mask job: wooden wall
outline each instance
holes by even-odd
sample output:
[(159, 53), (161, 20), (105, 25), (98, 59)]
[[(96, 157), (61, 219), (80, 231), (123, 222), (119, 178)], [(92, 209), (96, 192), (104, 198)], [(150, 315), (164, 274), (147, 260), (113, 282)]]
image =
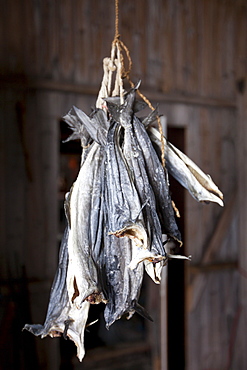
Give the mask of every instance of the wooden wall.
[[(243, 207), (244, 188), (239, 186), (245, 180), (244, 157), (240, 149), (245, 145), (246, 96), (244, 83), (247, 73), (247, 5), (245, 0), (119, 0), (119, 21), (121, 38), (129, 48), (133, 63), (131, 78), (134, 82), (141, 78), (143, 91), (153, 104), (160, 103), (160, 113), (167, 115), (168, 125), (185, 128), (186, 137), (186, 153), (214, 179), (225, 195), (225, 207), (199, 204), (188, 195), (186, 199), (186, 226), (185, 239), (186, 253), (193, 255), (192, 263), (186, 264), (186, 370), (246, 368), (247, 354), (241, 343), (246, 343), (245, 322), (246, 259), (244, 250), (246, 238)], [(32, 320), (42, 322), (47, 302), (47, 298), (57, 259), (57, 222), (58, 120), (75, 104), (88, 113), (95, 101), (102, 77), (102, 58), (109, 55), (114, 33), (114, 0), (43, 1), (35, 0), (2, 2), (0, 42), (1, 48), (0, 69), (1, 107), (0, 161), (1, 241), (0, 259), (1, 291), (7, 310), (2, 317), (9, 311), (9, 297), (17, 286), (8, 284), (10, 277), (18, 285), (23, 277), (23, 266), (30, 295)], [(49, 351), (51, 340), (39, 350), (39, 355), (50, 353), (50, 359), (41, 361), (44, 369), (58, 366), (54, 348)], [(14, 324), (10, 319), (6, 331)]]
[[(234, 87), (236, 80), (246, 74), (246, 46), (247, 42), (246, 25), (246, 2), (230, 0), (155, 0), (137, 0), (133, 1), (119, 1), (119, 20), (121, 37), (130, 50), (133, 61), (133, 79), (141, 78), (145, 87), (155, 91), (207, 97), (234, 99), (235, 95)], [(13, 0), (3, 4), (1, 41), (3, 56), (1, 62), (0, 73), (5, 75), (18, 75), (31, 79), (43, 79), (61, 83), (65, 82), (98, 88), (102, 75), (102, 57), (109, 56), (111, 42), (114, 36), (114, 0), (75, 0), (72, 4), (68, 1), (49, 1), (27, 0), (23, 2)]]

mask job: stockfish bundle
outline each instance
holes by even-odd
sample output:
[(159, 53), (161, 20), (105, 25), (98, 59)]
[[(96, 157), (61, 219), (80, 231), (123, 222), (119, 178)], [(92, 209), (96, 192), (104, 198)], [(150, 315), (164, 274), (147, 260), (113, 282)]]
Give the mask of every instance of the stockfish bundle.
[[(74, 107), (64, 118), (73, 132), (67, 140), (80, 139), (82, 146), (81, 166), (76, 180), (66, 196), (65, 209), (67, 224), (60, 250), (59, 263), (51, 290), (47, 314), (44, 325), (25, 325), (25, 329), (42, 338), (48, 335), (69, 337), (76, 344), (78, 359), (82, 360), (85, 353), (84, 346), (84, 333), (91, 304), (104, 303), (105, 326), (108, 328), (126, 313), (130, 317), (136, 312), (151, 320), (150, 314), (138, 303), (144, 273), (148, 274), (155, 283), (159, 284), (161, 280), (161, 270), (170, 258), (180, 258), (189, 259), (189, 257), (169, 255), (165, 249), (164, 239), (172, 240), (181, 246), (181, 236), (177, 226), (169, 190), (168, 172), (183, 185), (198, 202), (216, 202), (223, 207), (223, 195), (209, 176), (205, 175), (188, 157), (166, 140), (162, 133), (158, 113), (155, 109), (146, 117), (141, 120), (136, 113), (146, 106), (145, 102), (136, 100), (139, 83), (127, 92), (123, 89), (123, 68), (121, 55), (123, 44), (117, 35), (113, 43), (111, 57), (104, 60), (104, 76), (94, 111), (88, 116), (78, 108)], [(114, 69), (115, 85), (112, 89)]]

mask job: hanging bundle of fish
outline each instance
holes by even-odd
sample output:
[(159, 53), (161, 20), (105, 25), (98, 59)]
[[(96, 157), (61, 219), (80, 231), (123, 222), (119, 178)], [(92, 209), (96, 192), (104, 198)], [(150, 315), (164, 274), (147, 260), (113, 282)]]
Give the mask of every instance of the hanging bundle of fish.
[[(135, 115), (139, 109), (143, 107), (143, 103), (136, 100), (136, 87), (125, 93), (123, 105), (118, 97), (105, 98), (106, 109), (96, 109), (88, 116), (75, 106), (64, 118), (74, 133), (66, 140), (80, 139), (82, 147), (81, 167), (78, 176), (65, 200), (65, 211), (68, 225), (61, 244), (59, 262), (55, 278), (52, 287), (45, 325), (25, 325), (25, 329), (38, 336), (44, 337), (48, 335), (52, 337), (63, 335), (73, 340), (77, 347), (77, 354), (80, 361), (84, 355), (84, 333), (91, 304), (101, 303), (105, 304), (104, 317), (107, 329), (126, 313), (129, 318), (136, 312), (149, 319), (149, 314), (138, 302), (144, 271), (148, 274), (155, 283), (160, 283), (162, 269), (168, 259), (173, 257), (189, 259), (188, 257), (170, 255), (165, 251), (164, 235), (182, 245), (169, 192), (168, 172), (186, 188), (197, 201), (211, 201), (223, 206), (222, 194), (210, 177), (206, 175), (184, 154), (166, 140), (155, 126), (157, 111), (153, 111), (142, 120)], [(160, 158), (162, 140), (164, 141), (166, 165), (167, 169), (162, 166)]]

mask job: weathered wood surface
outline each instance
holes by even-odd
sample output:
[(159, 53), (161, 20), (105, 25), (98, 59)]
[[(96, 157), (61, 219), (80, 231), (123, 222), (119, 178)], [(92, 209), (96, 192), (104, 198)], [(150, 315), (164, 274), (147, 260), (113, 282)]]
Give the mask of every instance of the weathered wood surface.
[[(186, 152), (206, 173), (210, 174), (225, 194), (226, 212), (232, 193), (238, 191), (238, 207), (234, 208), (228, 226), (218, 239), (214, 235), (215, 228), (225, 211), (216, 205), (204, 205), (196, 203), (190, 196), (186, 196), (186, 229), (185, 236), (186, 254), (192, 254), (191, 266), (197, 267), (197, 272), (186, 263), (186, 281), (189, 288), (195, 275), (203, 279), (203, 287), (200, 291), (200, 298), (191, 309), (191, 298), (197, 292), (191, 288), (187, 294), (186, 323), (187, 369), (247, 369), (246, 349), (246, 259), (246, 203), (245, 199), (246, 179), (245, 161), (246, 153), (246, 95), (236, 94), (236, 82), (247, 74), (247, 5), (245, 0), (185, 0), (146, 0), (120, 1), (120, 31), (122, 39), (128, 47), (133, 61), (132, 80), (142, 79), (142, 86), (146, 96), (160, 103), (159, 111), (167, 116), (169, 125), (186, 128)], [(43, 322), (50, 284), (55, 270), (57, 258), (57, 219), (58, 121), (74, 104), (88, 113), (95, 100), (102, 76), (102, 59), (110, 54), (111, 41), (114, 35), (114, 0), (39, 1), (27, 0), (23, 1), (14, 0), (3, 3), (0, 27), (1, 57), (0, 61), (1, 103), (0, 167), (1, 237), (0, 263), (1, 279), (21, 278), (21, 266), (25, 266), (29, 284), (32, 322)], [(45, 369), (57, 366), (57, 357), (47, 350), (55, 342), (38, 340), (40, 359), (50, 355), (54, 359), (40, 361)], [(221, 240), (219, 248), (212, 247), (211, 270), (199, 270), (210, 241), (214, 239)], [(160, 335), (156, 325), (152, 328), (154, 338)], [(154, 363), (159, 365), (158, 350), (154, 355)], [(235, 268), (238, 259), (240, 275)], [(240, 113), (237, 125), (238, 109)], [(153, 300), (151, 306), (157, 303)]]
[(247, 147), (247, 130), (246, 126), (247, 116), (247, 75), (245, 75), (242, 80), (243, 84), (243, 88), (239, 91), (238, 98), (238, 102), (239, 110), (237, 126), (238, 159), (237, 163), (238, 169), (238, 187), (239, 185), (238, 200), (239, 231), (238, 258), (238, 267), (240, 283), (239, 286), (239, 317), (236, 323), (234, 347), (232, 351), (231, 363), (232, 369), (237, 368), (247, 368), (247, 355), (246, 351), (247, 341), (246, 331), (247, 323), (247, 249), (247, 233), (246, 229), (247, 211), (247, 201), (246, 197), (247, 181), (246, 161)]
[[(210, 174), (223, 192), (225, 199), (225, 210), (213, 204), (207, 205), (197, 204), (191, 199), (187, 198), (186, 240), (188, 251), (192, 256), (192, 264), (200, 265), (208, 261), (213, 265), (217, 263), (221, 265), (217, 271), (205, 271), (199, 267), (196, 277), (188, 265), (187, 276), (189, 289), (188, 294), (187, 319), (188, 327), (188, 351), (187, 356), (189, 369), (197, 369), (226, 368), (228, 357), (228, 349), (231, 345), (232, 337), (231, 331), (238, 306), (238, 298), (237, 289), (239, 282), (239, 277), (236, 271), (236, 264), (238, 253), (238, 237), (237, 232), (232, 232), (237, 226), (237, 210), (234, 204), (234, 194), (237, 190), (237, 170), (235, 164), (237, 160), (237, 148), (235, 128), (235, 124), (237, 117), (236, 112), (224, 109), (201, 109), (197, 112), (196, 125), (191, 120), (188, 130), (187, 154), (194, 159), (205, 172)], [(230, 267), (224, 268), (229, 263)], [(191, 280), (195, 278), (197, 283)]]
[[(236, 94), (233, 88), (236, 80), (246, 73), (247, 15), (247, 6), (245, 1), (197, 0), (176, 1), (172, 0), (138, 0), (134, 1), (120, 1), (119, 8), (120, 35), (130, 50), (133, 61), (133, 80), (141, 78), (146, 88), (165, 93), (179, 93), (189, 95), (234, 99)], [(34, 78), (53, 80), (98, 87), (102, 74), (102, 58), (109, 55), (111, 42), (114, 36), (114, 1), (93, 1), (89, 0), (41, 2), (27, 0), (23, 2), (13, 0), (4, 4), (3, 9), (1, 41), (3, 53), (0, 69), (1, 74), (17, 74)]]
[[(222, 352), (231, 346), (236, 316), (238, 311), (238, 303), (239, 275), (237, 271), (238, 249), (238, 213), (236, 201), (237, 195), (237, 145), (235, 128), (237, 117), (237, 110), (231, 108), (210, 106), (204, 107), (199, 105), (175, 104), (164, 103), (160, 105), (160, 110), (164, 112), (167, 116), (168, 125), (186, 128), (186, 152), (205, 172), (210, 174), (223, 192), (225, 197), (225, 209), (213, 204), (207, 205), (198, 203), (187, 193), (186, 198), (185, 237), (186, 255), (192, 254), (192, 261), (185, 264), (186, 270), (186, 334), (186, 369), (218, 369), (225, 368), (228, 360), (228, 352)], [(230, 281), (229, 301), (227, 297), (227, 285)], [(219, 326), (213, 325), (217, 317), (220, 322)], [(214, 336), (214, 348), (212, 344), (210, 337)], [(207, 330), (201, 330), (203, 326), (207, 326)], [(213, 364), (218, 364), (216, 368)]]

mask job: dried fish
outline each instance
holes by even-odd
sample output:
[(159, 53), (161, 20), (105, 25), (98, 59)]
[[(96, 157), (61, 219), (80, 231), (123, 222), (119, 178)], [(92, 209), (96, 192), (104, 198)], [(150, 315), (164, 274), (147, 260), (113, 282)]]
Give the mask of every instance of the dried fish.
[(25, 325), (24, 329), (42, 337), (49, 335), (54, 337), (63, 335), (73, 340), (77, 347), (77, 355), (81, 362), (84, 355), (84, 333), (90, 304), (105, 303), (104, 316), (107, 329), (124, 314), (128, 314), (128, 319), (136, 312), (148, 319), (152, 320), (147, 311), (138, 304), (144, 271), (159, 285), (161, 278), (161, 270), (170, 258), (190, 259), (190, 257), (176, 256), (166, 253), (163, 241), (164, 234), (181, 244), (181, 236), (177, 226), (170, 196), (167, 169), (162, 167), (159, 155), (161, 140), (165, 140), (165, 155), (168, 171), (199, 201), (214, 201), (223, 206), (223, 195), (211, 179), (206, 175), (186, 156), (164, 138), (153, 125), (158, 113), (156, 109), (143, 119), (139, 119), (135, 113), (146, 106), (143, 102), (136, 102), (135, 94), (139, 84), (124, 95), (124, 103), (120, 104), (120, 97), (105, 98), (108, 110), (95, 109), (89, 116), (75, 106), (64, 118), (73, 132), (67, 140), (80, 139), (82, 147), (82, 156), (80, 169), (76, 180), (65, 198), (65, 211), (68, 223), (60, 249), (59, 264), (51, 291), (47, 314), (44, 325)]
[(67, 289), (66, 281), (68, 262), (68, 246), (69, 228), (67, 227), (64, 234), (60, 249), (59, 262), (54, 281), (52, 285), (46, 319), (44, 325), (34, 325), (26, 324), (23, 328), (38, 336), (45, 337), (48, 335), (52, 337), (57, 337), (63, 334), (69, 337), (74, 342), (77, 347), (77, 355), (80, 361), (81, 361), (85, 354), (84, 345), (84, 330), (87, 320), (90, 303), (84, 301), (80, 309), (78, 309), (70, 304)]
[(110, 124), (105, 112), (101, 109), (96, 109), (92, 112), (90, 116), (88, 116), (81, 110), (74, 106), (73, 108), (75, 112), (77, 118), (81, 124), (86, 130), (92, 139), (97, 143), (103, 145), (105, 145), (108, 131)]
[[(130, 264), (130, 268), (133, 269), (137, 266), (137, 264), (146, 260), (153, 261), (157, 261), (164, 260), (166, 255), (162, 242), (162, 234), (159, 219), (157, 214), (155, 197), (147, 175), (142, 151), (135, 137), (132, 123), (133, 121), (133, 107), (135, 96), (135, 89), (132, 89), (126, 97), (125, 103), (121, 107), (113, 106), (109, 107), (110, 112), (114, 119), (118, 120), (124, 130), (123, 139), (123, 146), (122, 150), (126, 163), (128, 167), (142, 205), (142, 213), (144, 218), (143, 223), (145, 226), (145, 233), (138, 235), (134, 227), (130, 225), (129, 230), (136, 235), (139, 241), (136, 245), (140, 247), (133, 252), (133, 259)], [(153, 279), (155, 274), (148, 269), (147, 271)], [(125, 236), (126, 231), (124, 228), (123, 232)], [(147, 234), (144, 239), (142, 234)], [(156, 265), (153, 263), (152, 265), (154, 269)], [(157, 278), (155, 278), (155, 282), (157, 282)]]
[(82, 147), (86, 147), (91, 140), (90, 134), (87, 131), (85, 126), (81, 124), (76, 115), (74, 115), (72, 110), (70, 110), (63, 118), (63, 119), (68, 125), (73, 132), (65, 141), (64, 139), (64, 143), (73, 140), (80, 139)]
[[(141, 155), (137, 153), (137, 144), (139, 147), (139, 153), (141, 151), (144, 162), (146, 174), (147, 174), (149, 183), (153, 190), (158, 208), (159, 215), (162, 221), (163, 231), (171, 237), (181, 242), (181, 236), (176, 223), (169, 193), (169, 188), (166, 174), (154, 149), (151, 141), (142, 123), (133, 113), (132, 106), (134, 99), (135, 90), (138, 86), (131, 90), (126, 99), (126, 103), (122, 106), (118, 107), (117, 104), (109, 106), (110, 112), (114, 119), (120, 122), (125, 128), (125, 130), (129, 130), (130, 134), (129, 139), (125, 141), (128, 145), (129, 140), (131, 140), (131, 144), (129, 144), (129, 148), (125, 150), (125, 156), (127, 160), (132, 155), (137, 157)], [(131, 146), (133, 145), (133, 135), (136, 141), (135, 150), (131, 150)], [(130, 132), (132, 124), (133, 129), (133, 133)]]
[[(105, 283), (104, 289), (104, 294), (107, 300), (104, 314), (107, 328), (125, 313), (135, 312), (135, 307), (139, 307), (137, 303), (138, 301), (143, 275), (143, 265), (138, 266), (133, 272), (128, 267), (132, 250), (132, 240), (138, 241), (136, 235), (142, 234), (145, 239), (145, 231), (143, 226), (135, 224), (132, 220), (139, 216), (140, 219), (140, 204), (137, 192), (131, 180), (119, 147), (119, 136), (120, 126), (113, 121), (106, 138), (106, 132), (100, 120), (97, 122), (85, 115), (86, 114), (74, 107), (77, 117), (84, 122), (87, 128), (94, 140), (101, 144), (105, 151), (104, 181), (107, 185), (104, 189), (104, 222), (105, 228), (103, 245), (100, 256), (95, 253), (95, 260), (97, 260), (99, 275), (101, 275), (100, 280)], [(105, 120), (104, 112), (98, 111), (98, 117), (103, 115)]]
[(89, 296), (94, 293), (100, 293), (97, 281), (97, 271), (92, 256), (92, 243), (94, 235), (91, 231), (98, 223), (98, 215), (100, 207), (98, 205), (100, 198), (98, 193), (100, 190), (100, 184), (97, 184), (98, 176), (94, 176), (100, 169), (101, 154), (99, 145), (95, 143), (88, 154), (76, 180), (71, 189), (69, 199), (69, 213), (71, 226), (68, 241), (69, 262), (67, 276), (67, 286), (70, 301), (80, 307), (81, 303)]
[[(142, 220), (141, 203), (127, 166), (120, 149), (119, 139), (120, 139), (121, 126), (116, 122), (114, 122), (109, 131), (107, 140), (106, 153), (105, 179), (108, 186), (105, 187), (105, 202), (106, 224), (108, 232), (117, 236), (120, 237), (122, 233), (120, 231), (121, 229), (126, 237), (127, 231), (131, 229), (131, 224), (134, 224), (138, 217), (139, 222), (138, 233), (143, 235), (140, 237), (144, 240), (146, 239), (145, 230), (141, 224)], [(134, 227), (133, 234), (135, 229)]]
[[(165, 156), (168, 172), (183, 186), (184, 186), (195, 199), (200, 202), (215, 202), (222, 206), (223, 206), (223, 194), (214, 183), (209, 175), (206, 175), (196, 164), (177, 148), (167, 140), (163, 137), (164, 142), (165, 140)], [(161, 142), (161, 137), (159, 131), (153, 127), (148, 128), (148, 132), (152, 141), (156, 143), (160, 148)]]
[[(77, 108), (73, 107), (78, 120), (86, 129), (93, 141), (92, 146), (96, 144), (99, 155), (98, 159), (95, 156), (94, 160), (99, 160), (98, 164), (91, 163), (93, 167), (89, 166), (88, 171), (88, 176), (91, 176), (92, 172), (94, 171), (94, 180), (93, 186), (88, 195), (89, 199), (91, 196), (91, 218), (88, 231), (89, 229), (91, 232), (91, 252), (96, 265), (97, 265), (97, 260), (100, 253), (103, 229), (103, 219), (104, 211), (103, 198), (105, 179), (104, 173), (105, 169), (105, 147), (107, 134), (110, 124), (104, 111), (100, 109), (96, 109), (89, 118), (84, 112)], [(87, 177), (85, 177), (85, 181), (88, 182)], [(94, 170), (97, 166), (97, 170)]]
[(80, 121), (74, 113), (73, 115), (73, 110), (71, 109), (63, 118), (63, 120), (67, 123), (69, 127), (73, 132), (67, 139), (63, 141), (65, 143), (72, 140), (77, 140), (78, 138), (81, 142), (82, 151), (81, 158), (81, 165), (82, 165), (86, 157), (88, 150), (89, 147), (92, 142), (90, 135), (86, 129), (86, 128)]
[(107, 294), (107, 303), (104, 312), (104, 316), (107, 328), (114, 323), (114, 321), (121, 318), (121, 316), (128, 312), (130, 317), (137, 309), (138, 313), (138, 302), (143, 276), (143, 264), (139, 264), (133, 271), (129, 268), (129, 263), (131, 262), (133, 249), (132, 240), (126, 237), (118, 238), (116, 236), (105, 233), (104, 242), (104, 249), (101, 257), (101, 271), (105, 274)]
[(142, 149), (149, 181), (154, 193), (156, 201), (157, 209), (160, 220), (162, 227), (162, 232), (166, 234), (177, 241), (181, 244), (181, 235), (178, 228), (175, 218), (174, 212), (169, 191), (169, 184), (166, 171), (162, 166), (160, 161), (155, 151), (151, 141), (146, 131), (144, 126), (138, 118), (134, 116), (134, 120), (133, 125), (135, 134), (138, 141), (139, 145)]
[[(67, 275), (67, 286), (70, 302), (80, 308), (83, 301), (87, 299), (92, 303), (98, 303), (105, 300), (98, 282), (97, 268), (93, 256), (94, 250), (98, 248), (101, 243), (102, 221), (102, 193), (103, 189), (102, 184), (102, 168), (104, 165), (104, 151), (98, 143), (94, 141), (81, 167), (77, 178), (72, 187), (70, 192), (67, 206), (70, 220), (70, 230), (68, 242), (69, 261)], [(85, 119), (80, 123), (85, 124)]]

